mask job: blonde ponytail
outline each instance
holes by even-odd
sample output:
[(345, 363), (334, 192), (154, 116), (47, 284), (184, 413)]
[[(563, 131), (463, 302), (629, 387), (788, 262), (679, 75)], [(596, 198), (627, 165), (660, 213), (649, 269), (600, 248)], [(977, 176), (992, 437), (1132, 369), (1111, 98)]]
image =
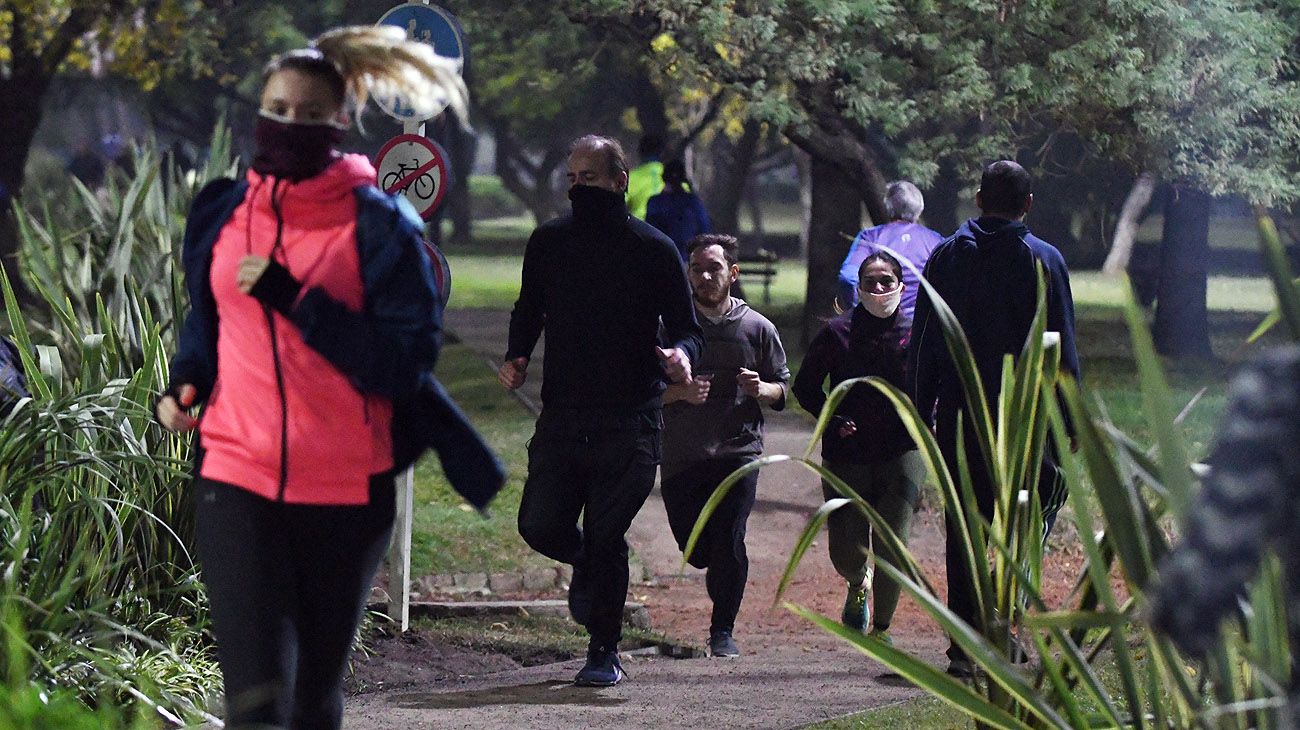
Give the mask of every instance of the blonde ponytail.
[(343, 80), (347, 94), (355, 103), (358, 116), (370, 96), (386, 99), (401, 98), (404, 104), (412, 108), (419, 118), (431, 117), (446, 107), (452, 109), (463, 123), (467, 122), (467, 90), (453, 61), (437, 55), (428, 44), (408, 41), (404, 30), (394, 26), (376, 25), (343, 27), (328, 31), (313, 41), (312, 46), (337, 69)]

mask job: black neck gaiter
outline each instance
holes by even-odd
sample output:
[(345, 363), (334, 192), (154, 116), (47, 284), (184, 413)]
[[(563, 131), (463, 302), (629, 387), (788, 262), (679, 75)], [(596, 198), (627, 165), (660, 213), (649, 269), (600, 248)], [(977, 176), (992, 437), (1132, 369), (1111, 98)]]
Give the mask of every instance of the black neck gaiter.
[(254, 133), (256, 149), (251, 168), (261, 174), (296, 182), (315, 176), (324, 170), (337, 157), (334, 148), (344, 139), (345, 129), (330, 123), (310, 123), (290, 122), (264, 112), (259, 114)]
[(575, 185), (570, 188), (568, 196), (572, 204), (573, 217), (577, 221), (587, 223), (614, 222), (626, 219), (628, 214), (623, 193), (589, 185)]

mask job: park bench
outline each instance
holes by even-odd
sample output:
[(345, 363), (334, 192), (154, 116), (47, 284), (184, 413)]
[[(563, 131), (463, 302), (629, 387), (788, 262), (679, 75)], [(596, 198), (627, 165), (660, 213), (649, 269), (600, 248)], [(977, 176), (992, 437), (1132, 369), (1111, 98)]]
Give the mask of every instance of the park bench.
[(739, 278), (742, 284), (747, 280), (754, 280), (761, 281), (764, 292), (763, 296), (764, 304), (770, 304), (770, 286), (777, 273), (777, 264), (778, 258), (776, 254), (763, 248), (751, 253), (743, 253), (738, 260), (740, 268)]

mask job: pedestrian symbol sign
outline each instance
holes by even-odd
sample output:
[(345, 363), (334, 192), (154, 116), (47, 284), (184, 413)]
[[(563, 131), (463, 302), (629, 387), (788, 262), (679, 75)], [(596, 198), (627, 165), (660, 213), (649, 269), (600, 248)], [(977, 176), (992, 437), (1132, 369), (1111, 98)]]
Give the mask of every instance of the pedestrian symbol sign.
[[(467, 49), (462, 28), (456, 18), (441, 7), (417, 2), (409, 2), (390, 9), (379, 19), (378, 24), (396, 26), (406, 31), (408, 39), (431, 45), (436, 54), (452, 61), (458, 73), (463, 70)], [(376, 103), (387, 113), (402, 122), (419, 122), (425, 119), (417, 116), (416, 112), (399, 98), (389, 99), (376, 97)]]

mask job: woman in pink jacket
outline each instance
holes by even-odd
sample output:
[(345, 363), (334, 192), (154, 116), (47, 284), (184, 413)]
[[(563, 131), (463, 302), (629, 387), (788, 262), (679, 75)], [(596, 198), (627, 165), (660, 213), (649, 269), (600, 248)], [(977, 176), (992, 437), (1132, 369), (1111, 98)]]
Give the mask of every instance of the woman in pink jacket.
[[(349, 650), (371, 582), (388, 542), (394, 514), (394, 407), (420, 389), (438, 353), (440, 304), (422, 242), (422, 226), (408, 204), (375, 188), (375, 171), (366, 157), (336, 152), (354, 109), (359, 109), (370, 92), (397, 93), (416, 110), (435, 113), (450, 95), (463, 108), (463, 84), (428, 46), (407, 42), (401, 29), (378, 26), (335, 30), (321, 36), (309, 48), (277, 56), (266, 68), (256, 133), (256, 155), (244, 181), (216, 181), (198, 194), (187, 222), (184, 261), (191, 306), (172, 365), (172, 381), (156, 408), (160, 423), (174, 431), (200, 430), (196, 471), (196, 539), (226, 690), (227, 727), (337, 728), (341, 725), (343, 676)], [(200, 420), (188, 411), (204, 402)]]

